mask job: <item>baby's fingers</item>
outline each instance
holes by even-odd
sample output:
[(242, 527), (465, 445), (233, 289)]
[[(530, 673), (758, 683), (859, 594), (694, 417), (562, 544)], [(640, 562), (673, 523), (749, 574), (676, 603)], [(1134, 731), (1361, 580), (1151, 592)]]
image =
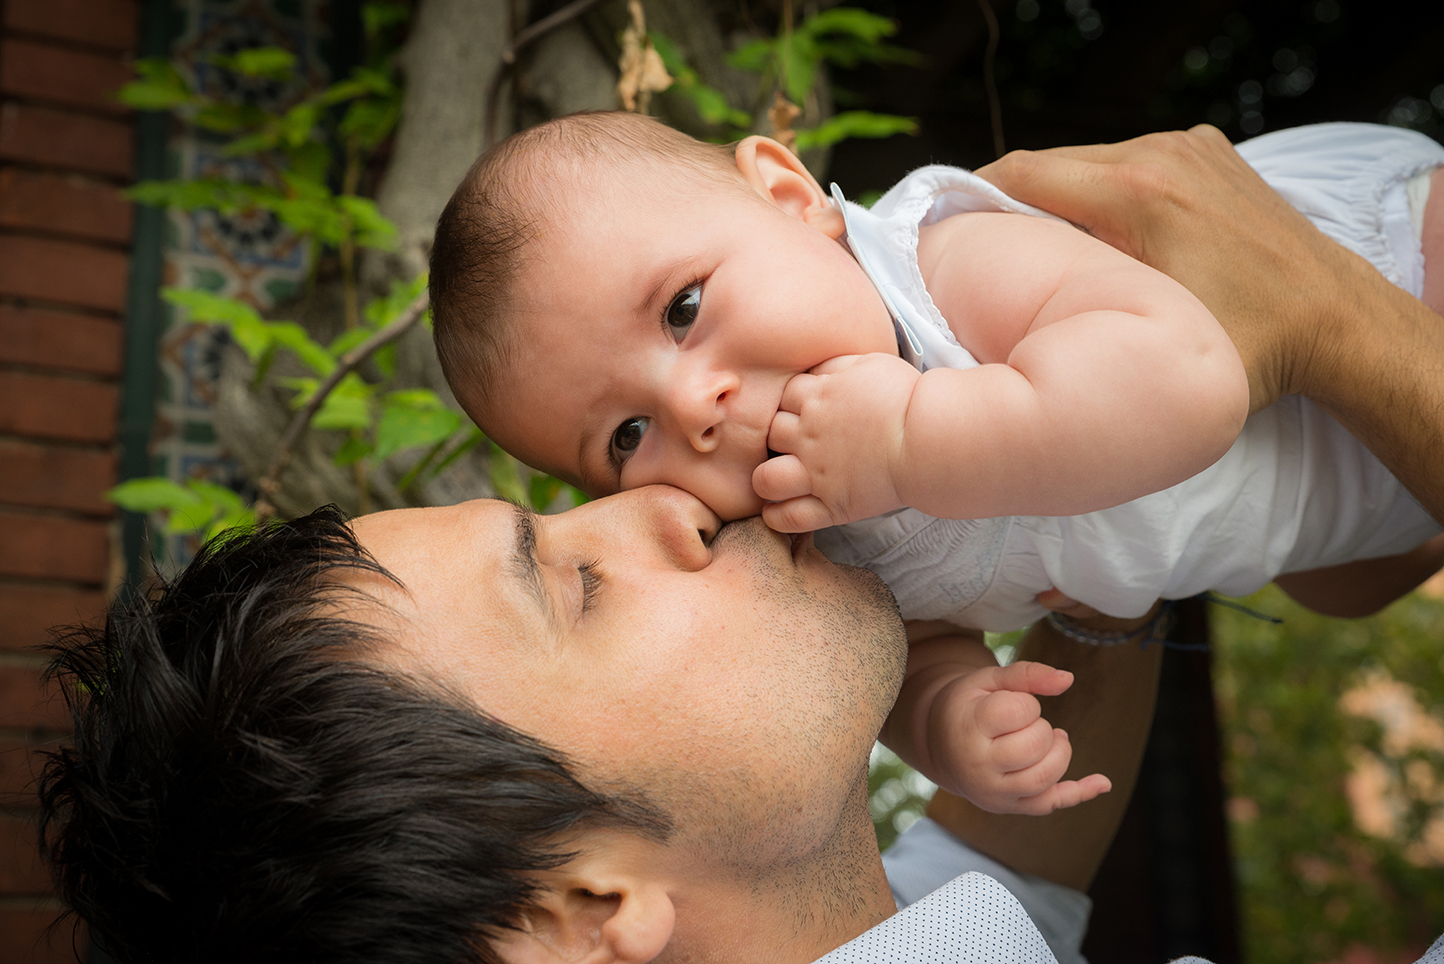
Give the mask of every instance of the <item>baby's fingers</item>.
[[(1030, 694), (1007, 691), (999, 691), (988, 694), (977, 701), (974, 708), (974, 721), (978, 732), (984, 737), (996, 740), (1004, 735), (1017, 733), (1041, 720), (1041, 706), (1036, 698)], [(1016, 765), (1007, 769), (1017, 769)]]
[(1030, 815), (1041, 816), (1091, 800), (1111, 790), (1111, 781), (1104, 775), (1095, 773), (1076, 781), (1064, 781), (1057, 783), (1041, 794), (1019, 800), (1019, 812)]
[(785, 454), (768, 459), (754, 469), (752, 480), (754, 490), (759, 497), (770, 502), (782, 502), (811, 494), (811, 479), (801, 460), (795, 455)]
[(793, 533), (814, 531), (832, 525), (831, 517), (825, 505), (818, 499), (812, 495), (780, 502), (770, 503), (763, 507), (762, 514), (765, 523), (775, 531)]
[[(1057, 732), (1046, 720), (1036, 716), (1030, 723), (993, 739), (988, 748), (989, 763), (998, 771), (1009, 775), (1027, 770), (1046, 759), (1058, 740)], [(1061, 771), (1052, 778), (1062, 776)]]
[(1056, 669), (1041, 663), (1026, 660), (1012, 663), (1005, 667), (1001, 667), (993, 674), (990, 689), (1005, 690), (1051, 696), (1059, 695), (1070, 688), (1074, 675), (1068, 671)]

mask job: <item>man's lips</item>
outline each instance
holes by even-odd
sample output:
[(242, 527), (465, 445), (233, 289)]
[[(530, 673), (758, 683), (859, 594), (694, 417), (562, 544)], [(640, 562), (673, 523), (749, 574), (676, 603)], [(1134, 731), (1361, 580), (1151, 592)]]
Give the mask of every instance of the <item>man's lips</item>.
[(805, 533), (794, 533), (789, 535), (791, 554), (795, 562), (808, 548), (813, 546), (812, 532)]

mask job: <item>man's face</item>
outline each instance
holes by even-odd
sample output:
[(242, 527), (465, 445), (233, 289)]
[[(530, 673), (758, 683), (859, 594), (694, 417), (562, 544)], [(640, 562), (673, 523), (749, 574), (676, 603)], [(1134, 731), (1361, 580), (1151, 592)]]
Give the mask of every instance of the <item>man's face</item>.
[(406, 586), (406, 593), (374, 587), (396, 614), (397, 666), (432, 677), (495, 717), (570, 755), (585, 780), (603, 789), (610, 782), (649, 790), (673, 813), (697, 852), (745, 853), (748, 861), (784, 860), (831, 831), (865, 767), (868, 753), (900, 685), (907, 647), (891, 595), (870, 573), (833, 565), (804, 538), (776, 534), (754, 519), (724, 527), (699, 501), (675, 489), (649, 486), (554, 516), (532, 516), (505, 502), (482, 500), (451, 507), (391, 511), (359, 519), (353, 524), (360, 541)]
[(601, 164), (594, 183), (558, 190), (569, 201), (542, 218), (513, 285), (516, 350), (483, 418), (489, 435), (524, 461), (574, 481), (591, 494), (602, 495), (656, 483), (676, 485), (699, 497), (726, 521), (756, 515), (763, 504), (752, 489), (752, 471), (768, 457), (767, 434), (789, 378), (838, 355), (896, 351), (896, 337), (884, 305), (857, 263), (837, 240), (758, 195), (740, 178), (732, 185), (634, 163)]

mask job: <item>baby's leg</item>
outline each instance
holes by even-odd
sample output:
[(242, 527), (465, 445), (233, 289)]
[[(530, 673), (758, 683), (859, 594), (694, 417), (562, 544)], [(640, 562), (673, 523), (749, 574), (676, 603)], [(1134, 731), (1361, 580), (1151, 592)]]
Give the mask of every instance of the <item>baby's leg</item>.
[(1281, 575), (1274, 581), (1295, 601), (1324, 615), (1341, 618), (1359, 618), (1373, 614), (1415, 588), (1444, 567), (1444, 534), (1433, 538), (1413, 550), (1396, 556), (1359, 560), (1332, 567)]
[(1421, 239), (1424, 262), (1423, 302), (1435, 312), (1444, 315), (1444, 166), (1435, 170), (1431, 177), (1429, 196), (1426, 203), (1422, 225)]

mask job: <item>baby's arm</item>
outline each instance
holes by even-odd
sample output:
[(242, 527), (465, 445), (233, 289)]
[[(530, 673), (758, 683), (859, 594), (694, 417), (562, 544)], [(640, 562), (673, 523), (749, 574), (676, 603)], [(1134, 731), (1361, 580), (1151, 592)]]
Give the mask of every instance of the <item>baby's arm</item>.
[(787, 529), (815, 528), (873, 515), (905, 504), (944, 518), (1076, 514), (1108, 507), (1175, 484), (1214, 463), (1234, 441), (1248, 412), (1248, 384), (1237, 352), (1207, 308), (1179, 284), (1064, 223), (1014, 214), (972, 213), (952, 217), (922, 230), (918, 258), (932, 298), (958, 338), (983, 364), (970, 370), (933, 369), (920, 376), (899, 359), (873, 355), (823, 366), (790, 382), (768, 444), (786, 456), (764, 463), (753, 477), (759, 495), (776, 503), (765, 512), (769, 523)]
[(1033, 662), (1019, 662), (1001, 668), (980, 638), (943, 623), (910, 623), (908, 627), (911, 644), (906, 680), (882, 734), (882, 741), (946, 791), (962, 796), (989, 812), (1041, 815), (1094, 798), (1111, 787), (1107, 778), (1097, 773), (1076, 781), (1060, 781), (1072, 757), (1067, 735), (1046, 722), (1035, 694), (1055, 696), (1069, 688), (1073, 674)]

